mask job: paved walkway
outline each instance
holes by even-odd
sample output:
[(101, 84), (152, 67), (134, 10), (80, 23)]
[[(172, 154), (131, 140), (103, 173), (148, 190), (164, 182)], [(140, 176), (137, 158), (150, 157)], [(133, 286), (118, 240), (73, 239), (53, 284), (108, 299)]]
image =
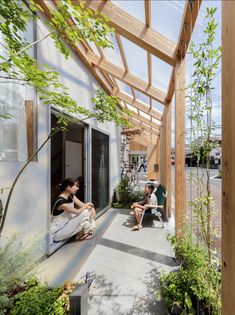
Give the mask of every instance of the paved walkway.
[(38, 269), (42, 279), (47, 279), (50, 284), (61, 284), (66, 280), (79, 280), (85, 275), (87, 271), (94, 272), (94, 280), (89, 292), (89, 315), (111, 315), (109, 314), (122, 315), (136, 314), (143, 315), (152, 314), (165, 315), (165, 308), (163, 302), (156, 302), (156, 291), (159, 286), (159, 276), (162, 270), (170, 270), (174, 268), (173, 253), (166, 239), (167, 234), (174, 231), (174, 222), (167, 222), (164, 229), (160, 228), (160, 223), (156, 221), (155, 228), (152, 221), (144, 221), (144, 228), (140, 231), (131, 232), (131, 228), (134, 224), (132, 216), (129, 215), (129, 210), (123, 209), (109, 209), (102, 217), (98, 219), (98, 225), (96, 237), (90, 241), (66, 243), (63, 247), (42, 263)]
[(131, 232), (131, 226), (133, 226), (133, 220), (128, 214), (129, 210), (110, 210), (117, 212), (112, 222), (100, 241), (96, 246), (87, 260), (75, 278), (78, 279), (88, 271), (93, 271), (95, 280), (89, 292), (89, 315), (127, 314), (165, 314), (165, 309), (163, 303), (156, 301), (156, 291), (159, 287), (159, 276), (162, 269), (169, 270), (174, 266), (173, 253), (166, 239), (167, 234), (171, 231), (171, 224), (167, 223), (165, 229), (159, 228), (160, 224), (156, 222), (157, 227), (153, 227), (151, 222), (147, 222), (145, 227), (140, 231)]

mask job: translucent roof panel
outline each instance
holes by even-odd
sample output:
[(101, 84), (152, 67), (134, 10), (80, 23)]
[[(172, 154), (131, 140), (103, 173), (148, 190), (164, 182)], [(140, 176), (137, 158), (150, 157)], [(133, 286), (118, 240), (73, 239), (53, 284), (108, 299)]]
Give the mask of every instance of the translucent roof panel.
[(118, 86), (121, 91), (126, 93), (132, 96), (132, 92), (130, 86), (121, 81), (117, 79), (114, 80), (117, 82)]
[(147, 114), (141, 111), (139, 111), (140, 115), (141, 116), (149, 120), (150, 122), (150, 116)]
[(160, 103), (154, 100), (152, 100), (152, 108), (157, 110), (161, 112), (162, 113), (164, 109), (164, 105), (163, 105)]
[(170, 81), (172, 70), (174, 68), (160, 59), (154, 56), (152, 56), (152, 82), (153, 86), (163, 91), (163, 92), (167, 92)]
[(116, 65), (124, 69), (124, 67), (121, 56), (119, 50), (117, 42), (115, 37), (111, 35), (110, 34), (109, 39), (113, 44), (113, 47), (115, 48), (108, 48), (102, 49), (103, 52), (106, 59)]
[(148, 82), (148, 75), (147, 56), (147, 52), (143, 49), (136, 45), (130, 41), (123, 37), (121, 37), (122, 43), (130, 73), (140, 78), (144, 81)]
[(88, 44), (92, 50), (96, 55), (100, 56), (100, 54), (94, 42), (88, 41), (87, 42)]
[(152, 120), (154, 123), (159, 125), (160, 127), (161, 123), (159, 120), (158, 120), (154, 118), (152, 118)]
[(177, 43), (179, 35), (181, 25), (181, 21), (183, 16), (185, 4), (185, 0), (173, 0), (169, 1), (161, 0), (156, 1), (151, 1), (151, 23), (152, 28), (174, 42)]
[(138, 113), (138, 110), (134, 107), (130, 105), (127, 103), (126, 104), (128, 109), (136, 113)]
[(136, 0), (130, 0), (126, 1), (120, 0), (112, 0), (112, 2), (113, 4), (118, 6), (119, 7), (127, 13), (131, 15), (139, 20), (144, 23), (145, 23), (145, 14), (144, 1)]
[(135, 94), (136, 99), (148, 105), (149, 105), (149, 97), (142, 93), (137, 90), (133, 89)]

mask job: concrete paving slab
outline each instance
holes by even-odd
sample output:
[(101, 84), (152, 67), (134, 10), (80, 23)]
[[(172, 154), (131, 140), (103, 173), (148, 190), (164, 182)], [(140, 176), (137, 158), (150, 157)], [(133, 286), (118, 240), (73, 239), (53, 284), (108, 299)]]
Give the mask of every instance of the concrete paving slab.
[(38, 273), (41, 274), (41, 279), (47, 279), (50, 285), (61, 284), (66, 280), (80, 280), (88, 271), (94, 273), (94, 280), (89, 291), (89, 310), (88, 315), (109, 315), (113, 314), (118, 315), (144, 315), (152, 314), (165, 315), (165, 310), (164, 302), (156, 300), (156, 292), (159, 287), (159, 281), (160, 273), (164, 270), (169, 271), (175, 267), (175, 263), (173, 259), (174, 254), (166, 238), (167, 234), (174, 231), (173, 219), (165, 224), (165, 229), (154, 227), (151, 220), (143, 221), (143, 230), (132, 232), (131, 228), (135, 223), (133, 218), (127, 209), (111, 209), (98, 219), (98, 226), (95, 238), (89, 241), (79, 242), (71, 242), (66, 244), (38, 267)]
[[(140, 231), (133, 232), (130, 227), (134, 224), (133, 218), (128, 214), (128, 210), (112, 210), (117, 211), (116, 215), (100, 241), (96, 246), (75, 278), (78, 279), (88, 271), (94, 272), (94, 280), (89, 292), (89, 315), (104, 314), (121, 314), (154, 314), (165, 315), (165, 308), (163, 303), (156, 301), (156, 292), (159, 288), (159, 277), (163, 269), (169, 271), (176, 266), (173, 258), (173, 252), (166, 238), (167, 234), (172, 230), (172, 225), (167, 223), (165, 229), (152, 228), (151, 224), (146, 226)], [(125, 223), (130, 220), (130, 226)]]

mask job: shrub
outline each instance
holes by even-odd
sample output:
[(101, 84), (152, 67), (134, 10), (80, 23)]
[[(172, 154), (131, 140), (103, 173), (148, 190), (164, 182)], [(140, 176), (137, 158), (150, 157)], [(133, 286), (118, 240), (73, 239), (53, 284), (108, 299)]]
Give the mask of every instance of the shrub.
[(113, 207), (118, 208), (131, 208), (132, 203), (138, 201), (141, 196), (143, 196), (143, 192), (137, 191), (136, 192), (129, 188), (129, 178), (127, 177), (125, 177), (121, 179), (117, 187), (115, 192), (116, 194), (116, 202), (113, 203)]
[(36, 251), (38, 250), (38, 246), (36, 244), (26, 247), (22, 246), (19, 235), (14, 235), (4, 246), (0, 247), (0, 304), (0, 315), (6, 314), (7, 310), (11, 308), (13, 304), (13, 293), (21, 290), (19, 285), (24, 281), (26, 273), (30, 271), (33, 268), (36, 255)]
[(179, 269), (168, 274), (164, 273), (161, 277), (161, 286), (162, 294), (165, 299), (168, 308), (174, 315), (174, 312), (180, 314), (195, 314), (198, 306), (204, 314), (217, 315), (221, 313), (221, 302), (220, 298), (221, 280), (221, 271), (219, 262), (215, 252), (212, 252), (213, 259), (209, 262), (207, 250), (198, 244), (193, 243), (192, 237), (190, 235), (186, 235), (183, 239), (176, 236), (170, 236), (169, 238), (175, 251), (177, 260), (179, 261), (180, 265)]
[(39, 315), (63, 315), (68, 313), (69, 305), (69, 299), (68, 295), (64, 293), (64, 288), (57, 287), (50, 290), (46, 284), (41, 284), (38, 280), (34, 281), (34, 279), (30, 279), (31, 285), (28, 281), (26, 284), (28, 286), (27, 290), (23, 292), (16, 295), (13, 308), (12, 307), (11, 314), (14, 315), (32, 315), (30, 314)]

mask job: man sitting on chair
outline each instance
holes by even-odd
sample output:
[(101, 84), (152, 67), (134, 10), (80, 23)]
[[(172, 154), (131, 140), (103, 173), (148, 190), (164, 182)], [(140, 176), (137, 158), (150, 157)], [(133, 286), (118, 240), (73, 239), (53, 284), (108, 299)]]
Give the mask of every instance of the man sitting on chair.
[[(133, 231), (138, 230), (140, 230), (142, 227), (142, 214), (144, 211), (154, 213), (157, 209), (157, 199), (155, 193), (153, 192), (155, 187), (153, 183), (149, 183), (145, 186), (146, 200), (145, 206), (139, 203), (134, 203), (132, 207), (134, 208), (134, 213), (137, 223), (132, 229)], [(148, 209), (148, 204), (151, 208)], [(156, 206), (156, 208), (152, 207), (154, 206)], [(146, 209), (147, 207), (147, 210), (145, 210)]]

